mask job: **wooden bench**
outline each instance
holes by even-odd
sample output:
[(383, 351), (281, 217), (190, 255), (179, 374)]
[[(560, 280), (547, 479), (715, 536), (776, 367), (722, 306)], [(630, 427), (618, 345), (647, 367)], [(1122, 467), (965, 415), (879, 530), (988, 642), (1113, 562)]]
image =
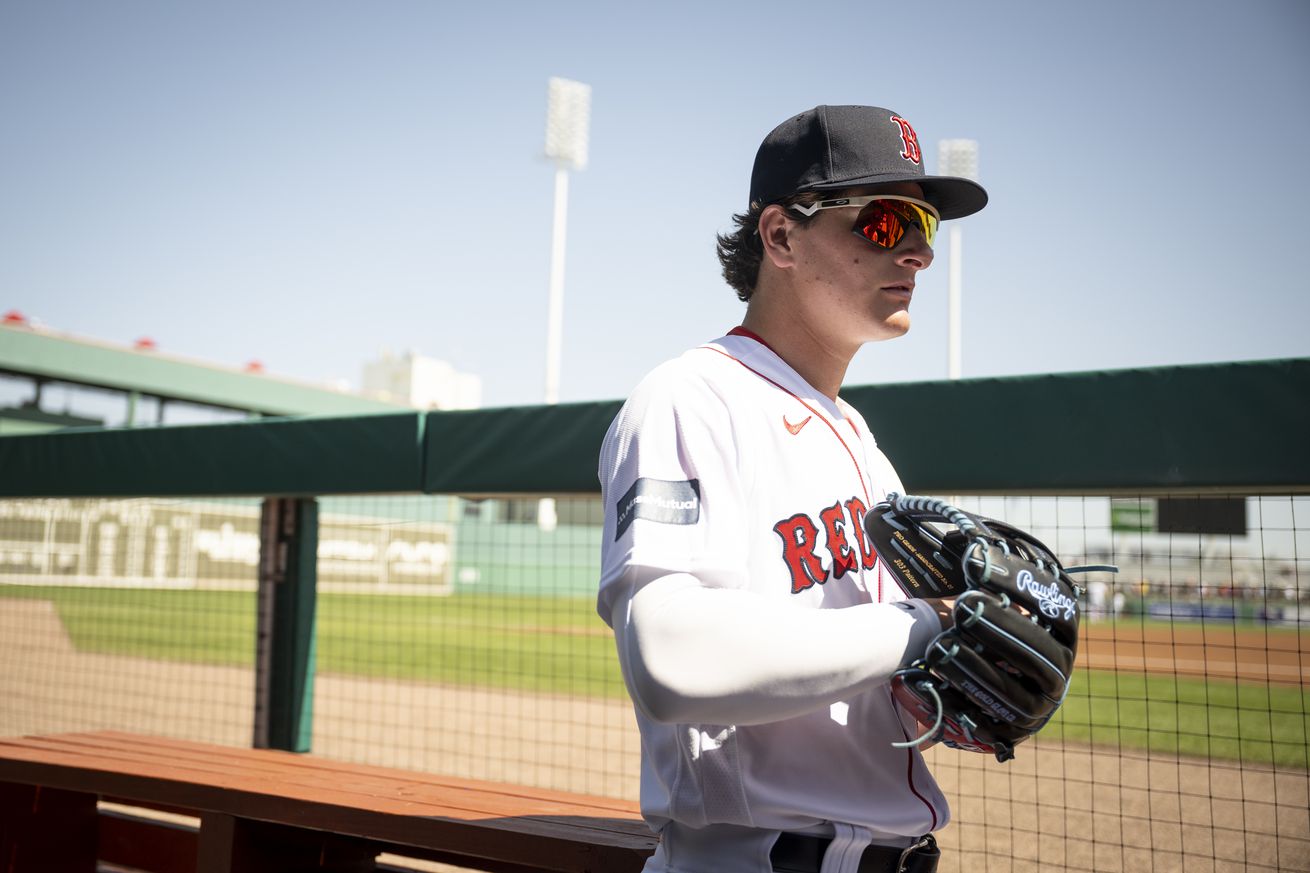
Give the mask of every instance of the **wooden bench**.
[[(500, 873), (551, 871), (638, 872), (657, 844), (633, 803), (614, 799), (336, 762), (309, 755), (228, 747), (116, 732), (96, 732), (0, 739), (0, 869), (7, 873), (96, 871), (98, 862), (161, 873), (293, 873), (297, 871), (378, 871), (376, 857), (384, 852)], [(171, 824), (107, 808), (103, 801), (184, 814), (200, 824)]]

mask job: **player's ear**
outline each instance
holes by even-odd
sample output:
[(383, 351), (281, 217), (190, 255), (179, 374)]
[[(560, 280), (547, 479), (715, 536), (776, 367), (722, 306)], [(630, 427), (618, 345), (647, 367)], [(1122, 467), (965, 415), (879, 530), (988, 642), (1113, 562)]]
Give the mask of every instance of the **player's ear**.
[(762, 244), (764, 257), (780, 268), (787, 268), (795, 263), (795, 254), (792, 246), (791, 233), (798, 225), (789, 218), (784, 207), (772, 203), (761, 212), (758, 228)]

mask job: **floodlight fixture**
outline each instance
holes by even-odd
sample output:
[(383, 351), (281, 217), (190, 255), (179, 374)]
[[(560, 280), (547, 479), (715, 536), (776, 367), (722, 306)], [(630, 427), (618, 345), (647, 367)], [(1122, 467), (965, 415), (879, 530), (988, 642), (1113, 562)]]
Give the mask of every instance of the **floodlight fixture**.
[(978, 168), (978, 141), (969, 139), (944, 139), (939, 142), (938, 161), (938, 174), (965, 178), (975, 182), (979, 181)]
[(590, 111), (591, 87), (583, 83), (553, 76), (549, 81), (548, 98), (548, 110), (545, 145), (545, 154), (559, 166), (576, 170), (584, 169), (587, 164)]

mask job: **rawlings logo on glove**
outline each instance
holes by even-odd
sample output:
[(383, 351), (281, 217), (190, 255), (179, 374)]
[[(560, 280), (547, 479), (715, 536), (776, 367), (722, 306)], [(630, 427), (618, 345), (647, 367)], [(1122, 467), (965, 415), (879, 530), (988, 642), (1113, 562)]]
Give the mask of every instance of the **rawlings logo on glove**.
[(997, 520), (972, 515), (933, 498), (891, 494), (867, 513), (864, 526), (883, 564), (910, 598), (954, 598), (953, 626), (935, 637), (923, 655), (893, 676), (891, 688), (899, 704), (929, 729), (919, 738), (895, 745), (904, 747), (939, 740), (955, 748), (994, 754), (1000, 762), (1014, 757), (1014, 746), (1044, 727), (1066, 696), (1077, 648), (1080, 590), (1068, 574), (1096, 570), (1116, 572), (1113, 566), (1063, 568), (1049, 548), (1027, 533)]
[(1063, 617), (1067, 621), (1073, 618), (1077, 610), (1077, 604), (1074, 599), (1063, 594), (1057, 584), (1053, 581), (1048, 587), (1038, 584), (1031, 572), (1024, 570), (1019, 573), (1017, 584), (1019, 591), (1028, 593), (1038, 598), (1040, 611), (1045, 615), (1051, 618)]

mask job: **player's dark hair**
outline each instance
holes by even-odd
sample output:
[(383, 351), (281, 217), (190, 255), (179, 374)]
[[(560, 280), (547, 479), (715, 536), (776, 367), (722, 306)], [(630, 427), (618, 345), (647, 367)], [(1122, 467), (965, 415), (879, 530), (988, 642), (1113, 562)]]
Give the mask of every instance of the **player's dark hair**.
[[(722, 275), (729, 286), (734, 289), (738, 298), (744, 302), (749, 301), (755, 289), (763, 256), (763, 247), (758, 231), (758, 225), (761, 213), (768, 204), (752, 202), (747, 212), (732, 215), (735, 231), (727, 234), (717, 234), (717, 254), (722, 267)], [(801, 192), (778, 201), (780, 206), (809, 205), (823, 198), (815, 192)], [(812, 220), (814, 216), (806, 216), (789, 208), (789, 217), (803, 225)]]

